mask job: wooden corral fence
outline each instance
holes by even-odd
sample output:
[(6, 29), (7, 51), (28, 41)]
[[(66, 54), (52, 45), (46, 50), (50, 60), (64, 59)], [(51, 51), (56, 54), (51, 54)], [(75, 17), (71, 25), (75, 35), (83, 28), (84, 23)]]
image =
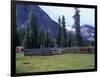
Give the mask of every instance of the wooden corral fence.
[(95, 47), (69, 47), (62, 49), (62, 53), (94, 53), (95, 51)]
[(41, 48), (39, 49), (24, 49), (24, 56), (30, 56), (43, 55), (50, 55), (61, 54), (61, 50), (60, 52), (58, 48)]
[(24, 56), (29, 56), (27, 55), (31, 56), (36, 55), (41, 55), (42, 54), (41, 49), (24, 49)]
[(58, 54), (56, 55), (60, 54), (71, 53), (94, 53), (95, 52), (95, 48), (93, 47), (69, 47), (65, 48), (47, 48), (33, 49), (24, 49), (24, 56), (30, 56), (43, 55), (55, 55)]

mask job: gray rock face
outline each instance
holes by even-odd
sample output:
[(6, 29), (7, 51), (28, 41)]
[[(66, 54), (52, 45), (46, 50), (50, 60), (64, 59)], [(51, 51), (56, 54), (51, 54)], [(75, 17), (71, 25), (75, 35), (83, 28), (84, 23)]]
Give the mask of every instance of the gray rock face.
[(24, 28), (26, 26), (29, 16), (31, 10), (35, 15), (36, 17), (37, 25), (41, 28), (42, 28), (46, 30), (49, 30), (51, 34), (52, 37), (56, 37), (58, 27), (58, 23), (57, 23), (50, 18), (38, 5), (19, 5), (19, 3), (16, 7), (16, 26), (19, 27), (23, 26)]

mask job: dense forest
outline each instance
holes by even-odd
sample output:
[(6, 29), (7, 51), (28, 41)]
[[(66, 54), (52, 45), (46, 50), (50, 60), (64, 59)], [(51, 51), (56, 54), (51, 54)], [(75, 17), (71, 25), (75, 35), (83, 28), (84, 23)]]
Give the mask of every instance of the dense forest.
[(67, 31), (66, 28), (65, 16), (63, 15), (64, 16), (59, 16), (58, 19), (58, 25), (59, 29), (58, 27), (56, 38), (51, 37), (51, 35), (49, 29), (45, 29), (41, 27), (40, 28), (37, 24), (37, 21), (36, 16), (33, 11), (31, 11), (29, 17), (25, 28), (17, 28), (17, 25), (16, 28), (16, 46), (24, 46), (26, 48), (41, 48), (56, 47), (63, 47), (61, 48), (68, 47), (81, 46), (85, 46), (94, 45), (94, 41), (91, 41), (90, 45), (89, 43), (88, 45), (84, 39), (83, 40), (80, 32), (80, 17), (79, 12), (80, 12), (76, 7), (75, 9), (75, 13), (73, 17), (74, 21), (74, 26), (73, 26), (75, 29), (75, 35), (74, 35), (70, 32)]

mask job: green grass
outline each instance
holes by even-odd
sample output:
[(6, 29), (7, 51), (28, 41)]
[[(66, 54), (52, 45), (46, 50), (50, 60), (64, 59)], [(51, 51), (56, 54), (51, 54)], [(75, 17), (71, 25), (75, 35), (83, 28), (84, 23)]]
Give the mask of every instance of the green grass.
[(59, 55), (43, 56), (24, 56), (21, 54), (16, 54), (16, 72), (18, 73), (33, 72), (38, 72), (53, 71), (70, 70), (85, 69), (93, 69), (94, 67), (94, 54), (65, 54)]

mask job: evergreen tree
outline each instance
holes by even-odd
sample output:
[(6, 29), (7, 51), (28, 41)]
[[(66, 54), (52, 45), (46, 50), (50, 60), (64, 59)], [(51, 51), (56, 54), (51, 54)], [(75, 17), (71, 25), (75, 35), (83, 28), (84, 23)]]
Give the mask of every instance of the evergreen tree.
[(47, 31), (43, 29), (42, 28), (39, 32), (39, 41), (38, 39), (39, 43), (39, 47), (42, 48), (46, 47), (50, 47), (51, 43), (51, 39), (50, 35), (49, 30)]
[(19, 26), (16, 30), (16, 34), (19, 41), (19, 46), (21, 46), (23, 42), (25, 32), (24, 28), (20, 27)]
[(61, 35), (61, 47), (66, 47), (67, 45), (67, 36), (65, 26), (65, 18), (66, 17), (62, 16), (62, 22)]
[(67, 43), (68, 47), (71, 47), (72, 43), (72, 39), (71, 32), (70, 32), (66, 35), (68, 36), (67, 40), (68, 40), (67, 42), (68, 44)]
[(31, 41), (29, 40), (31, 40), (29, 36), (29, 27), (27, 27), (24, 37), (23, 42), (23, 46), (26, 48), (31, 48)]
[(44, 48), (45, 46), (45, 33), (44, 29), (41, 29), (39, 32), (39, 41), (38, 39), (39, 43), (40, 48)]
[(74, 20), (74, 22), (76, 33), (76, 46), (82, 46), (82, 38), (80, 32), (80, 17), (79, 12), (80, 12), (76, 7), (75, 9), (75, 15), (73, 16)]
[(27, 48), (38, 48), (38, 26), (36, 24), (36, 17), (34, 13), (32, 12), (31, 11), (29, 19), (25, 33), (24, 40), (23, 41), (23, 45)]
[(69, 47), (77, 46), (76, 45), (76, 37), (73, 33), (69, 33), (68, 37), (69, 35), (69, 43), (68, 41)]
[(29, 26), (30, 26), (30, 37), (32, 42), (32, 46), (35, 48), (39, 47), (38, 46), (38, 25), (36, 23), (36, 17), (33, 12), (32, 13)]
[(59, 16), (58, 23), (58, 27), (57, 36), (56, 43), (59, 48), (61, 45), (61, 20)]
[(46, 39), (45, 43), (46, 42), (45, 46), (48, 47), (50, 47), (51, 41), (49, 30), (49, 28), (47, 32), (46, 30), (46, 36), (45, 34)]
[(42, 39), (42, 33), (41, 29), (39, 29), (38, 34), (37, 40), (38, 46), (38, 48), (41, 48), (42, 43), (41, 39), (42, 41), (41, 37)]

